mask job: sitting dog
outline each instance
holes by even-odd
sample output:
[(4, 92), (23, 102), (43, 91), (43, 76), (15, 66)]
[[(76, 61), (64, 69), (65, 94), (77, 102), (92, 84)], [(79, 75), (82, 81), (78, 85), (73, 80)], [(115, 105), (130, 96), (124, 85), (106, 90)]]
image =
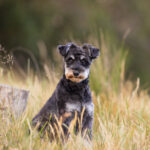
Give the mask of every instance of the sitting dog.
[[(33, 118), (32, 123), (33, 126), (36, 126), (38, 123), (38, 130), (44, 129), (45, 130), (49, 123), (53, 128), (57, 123), (56, 118), (63, 120), (62, 121), (62, 128), (65, 136), (68, 137), (69, 133), (68, 128), (71, 122), (74, 118), (76, 113), (77, 118), (81, 118), (82, 111), (83, 112), (81, 129), (81, 133), (87, 136), (87, 138), (92, 139), (92, 131), (93, 117), (94, 107), (93, 103), (89, 86), (89, 78), (90, 66), (93, 60), (98, 57), (100, 52), (99, 49), (92, 46), (88, 44), (85, 44), (81, 47), (73, 43), (69, 43), (67, 44), (58, 46), (58, 49), (61, 55), (63, 56), (64, 60), (64, 73), (56, 88), (56, 89), (52, 95), (37, 115)], [(75, 132), (78, 133), (79, 131), (79, 123), (80, 122), (76, 121)], [(83, 111), (84, 108), (84, 113)]]

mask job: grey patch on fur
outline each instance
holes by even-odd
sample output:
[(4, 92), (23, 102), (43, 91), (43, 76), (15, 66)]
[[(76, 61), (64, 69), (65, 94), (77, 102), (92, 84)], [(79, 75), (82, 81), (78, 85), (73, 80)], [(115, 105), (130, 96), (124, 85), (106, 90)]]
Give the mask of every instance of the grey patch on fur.
[(80, 75), (83, 75), (85, 80), (87, 77), (88, 79), (89, 73), (89, 68), (85, 69), (82, 73), (81, 71)]
[(73, 59), (74, 59), (76, 58), (72, 55), (69, 56)]
[(87, 111), (89, 115), (92, 115), (94, 111), (94, 104), (90, 102), (88, 102), (83, 105), (84, 106), (86, 111)]
[(72, 102), (74, 103), (67, 102), (66, 105), (66, 111), (68, 112), (72, 112), (76, 111), (81, 112), (81, 104), (78, 102)]
[(69, 74), (68, 73), (73, 71), (71, 69), (67, 67), (66, 62), (65, 65), (65, 74)]
[(68, 43), (67, 45), (66, 52), (68, 52), (72, 44), (73, 43)]
[(81, 60), (85, 58), (85, 56), (81, 55), (80, 60), (81, 58)]

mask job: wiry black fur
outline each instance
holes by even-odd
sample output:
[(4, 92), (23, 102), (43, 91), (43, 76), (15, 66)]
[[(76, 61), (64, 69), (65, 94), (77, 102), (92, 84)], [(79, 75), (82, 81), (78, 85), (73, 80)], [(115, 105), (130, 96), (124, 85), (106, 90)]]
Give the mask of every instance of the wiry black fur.
[[(82, 110), (84, 107), (85, 109), (82, 122), (82, 130), (81, 128), (82, 134), (87, 130), (87, 134), (90, 139), (92, 138), (92, 130), (94, 105), (93, 104), (90, 90), (89, 85), (89, 77), (82, 81), (78, 83), (72, 81), (67, 79), (66, 78), (65, 74), (63, 74), (63, 76), (59, 82), (56, 88), (56, 89), (45, 105), (43, 107), (39, 113), (33, 118), (32, 123), (33, 126), (36, 126), (39, 121), (39, 125), (38, 128), (40, 131), (43, 127), (43, 125), (45, 130), (47, 126), (48, 124), (45, 123), (50, 123), (53, 127), (55, 122), (57, 124), (55, 117), (55, 115), (58, 119), (59, 117), (69, 110), (66, 109), (67, 102), (68, 103), (74, 104), (78, 106), (78, 108), (77, 115), (80, 119)], [(71, 110), (71, 113), (72, 115), (65, 119), (62, 126), (65, 135), (68, 136), (68, 134), (69, 134), (66, 126), (68, 126), (69, 128), (70, 123), (73, 119), (75, 115), (75, 110)], [(77, 133), (79, 130), (79, 125), (77, 121), (76, 125), (76, 129), (75, 132)], [(62, 55), (65, 55), (65, 51), (63, 51)]]

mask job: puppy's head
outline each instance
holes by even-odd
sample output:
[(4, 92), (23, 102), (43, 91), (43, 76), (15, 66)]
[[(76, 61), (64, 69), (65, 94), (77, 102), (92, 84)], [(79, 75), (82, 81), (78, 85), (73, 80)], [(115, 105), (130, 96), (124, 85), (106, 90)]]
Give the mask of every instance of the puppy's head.
[(82, 81), (88, 78), (89, 76), (90, 65), (91, 65), (93, 59), (97, 58), (100, 52), (99, 49), (92, 46), (88, 44), (85, 44), (81, 47), (73, 43), (69, 43), (65, 45), (60, 45), (59, 44), (58, 49), (60, 53), (64, 58), (65, 64), (65, 74), (66, 78), (72, 81), (73, 82), (77, 82), (77, 83)]

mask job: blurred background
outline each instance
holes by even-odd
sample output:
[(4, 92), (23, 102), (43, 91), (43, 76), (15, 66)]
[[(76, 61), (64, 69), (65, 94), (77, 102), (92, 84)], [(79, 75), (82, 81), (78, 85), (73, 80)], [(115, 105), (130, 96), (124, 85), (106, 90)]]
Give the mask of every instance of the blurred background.
[[(119, 51), (123, 53), (127, 53), (126, 58), (126, 66), (125, 77), (134, 80), (138, 77), (140, 77), (142, 86), (145, 88), (150, 86), (150, 8), (150, 0), (75, 0), (33, 0), (0, 0), (0, 44), (8, 51), (13, 53), (15, 60), (15, 65), (28, 71), (30, 65), (39, 75), (43, 69), (47, 67), (42, 64), (49, 64), (54, 69), (59, 68), (60, 64), (59, 57), (56, 51), (57, 44), (63, 44), (66, 42), (74, 41), (82, 43), (88, 42), (94, 44), (96, 40), (98, 48), (99, 46), (104, 56), (103, 50), (105, 46), (109, 47), (107, 53), (109, 53), (109, 58), (113, 59), (113, 53)], [(20, 74), (25, 76), (23, 71)], [(107, 70), (107, 64), (105, 69)]]

